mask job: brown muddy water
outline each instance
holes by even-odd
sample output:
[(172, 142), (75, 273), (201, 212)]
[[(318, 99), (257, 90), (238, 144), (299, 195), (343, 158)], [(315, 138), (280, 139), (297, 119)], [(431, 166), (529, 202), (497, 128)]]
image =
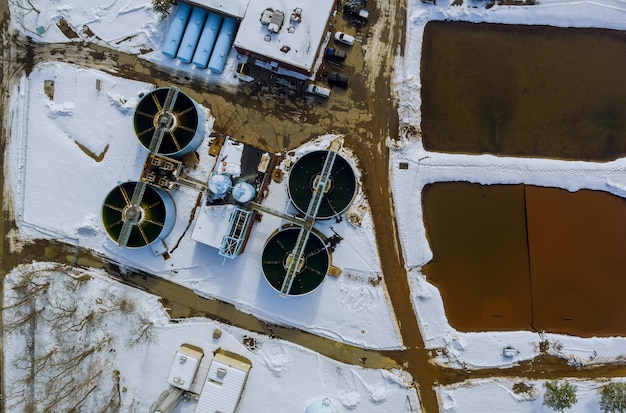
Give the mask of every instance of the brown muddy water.
[(423, 191), (424, 222), (434, 259), (422, 269), (427, 279), (438, 287), (442, 295), (447, 316), (451, 325), (461, 331), (535, 330), (584, 336), (626, 336), (626, 307), (622, 304), (626, 278), (626, 200), (600, 191), (583, 190), (573, 193), (561, 189), (519, 185), (496, 185), (486, 186), (461, 182), (429, 184)]
[(626, 32), (606, 29), (583, 29), (458, 22), (431, 21), (425, 27), (421, 66), (422, 96), (422, 128), (424, 145), (429, 151), (479, 153), (605, 161), (626, 155)]

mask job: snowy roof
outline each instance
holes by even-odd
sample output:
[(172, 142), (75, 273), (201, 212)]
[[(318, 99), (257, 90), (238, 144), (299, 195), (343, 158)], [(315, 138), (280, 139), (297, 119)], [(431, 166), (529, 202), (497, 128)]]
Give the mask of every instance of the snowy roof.
[(243, 18), (246, 12), (248, 6), (249, 0), (186, 0), (185, 2), (193, 5), (197, 5), (209, 9), (214, 10), (227, 15), (237, 18)]
[(201, 359), (203, 355), (201, 352), (192, 349), (183, 345), (176, 353), (167, 379), (167, 383), (173, 386), (184, 390), (189, 391), (192, 383), (195, 376)]
[(196, 409), (196, 413), (234, 413), (244, 388), (251, 365), (241, 361), (220, 353), (217, 353), (211, 363), (207, 377)]
[[(314, 64), (319, 47), (325, 35), (328, 19), (333, 10), (334, 0), (319, 0), (313, 3), (302, 0), (255, 0), (250, 3), (245, 17), (242, 21), (234, 41), (234, 46), (243, 49), (265, 56), (275, 61), (286, 63), (295, 67), (310, 71)], [(277, 33), (270, 32), (268, 28), (271, 24), (261, 24), (261, 17), (266, 8), (284, 13), (284, 21)], [(301, 9), (301, 22), (291, 19), (291, 16), (296, 8)]]
[(190, 239), (218, 249), (221, 247), (223, 238), (228, 232), (229, 224), (229, 220), (234, 208), (232, 204), (215, 206), (208, 206), (204, 205), (199, 211), (193, 231)]

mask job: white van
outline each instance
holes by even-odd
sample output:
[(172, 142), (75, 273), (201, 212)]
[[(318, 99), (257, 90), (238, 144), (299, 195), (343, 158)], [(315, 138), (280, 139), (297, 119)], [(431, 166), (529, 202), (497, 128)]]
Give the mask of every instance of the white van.
[(331, 90), (327, 88), (319, 86), (315, 84), (309, 84), (306, 90), (308, 93), (327, 98), (331, 95)]

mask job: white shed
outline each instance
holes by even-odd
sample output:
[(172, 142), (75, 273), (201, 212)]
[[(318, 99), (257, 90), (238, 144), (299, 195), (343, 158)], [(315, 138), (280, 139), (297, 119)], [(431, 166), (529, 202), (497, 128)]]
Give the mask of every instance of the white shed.
[(234, 413), (242, 394), (251, 366), (250, 362), (246, 359), (240, 356), (226, 354), (218, 351), (211, 362), (211, 365), (196, 407), (196, 413)]
[(201, 349), (187, 344), (182, 344), (176, 354), (167, 379), (167, 383), (182, 390), (189, 391), (199, 366), (203, 353)]

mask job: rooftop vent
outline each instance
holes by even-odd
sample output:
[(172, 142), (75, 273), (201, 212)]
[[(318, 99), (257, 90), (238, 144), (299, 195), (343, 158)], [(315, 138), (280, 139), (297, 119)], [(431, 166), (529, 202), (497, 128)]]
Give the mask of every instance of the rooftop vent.
[(275, 11), (274, 11), (271, 17), (270, 23), (268, 25), (268, 29), (269, 31), (274, 33), (278, 33), (282, 27), (284, 20), (284, 13), (281, 11), (277, 10)]
[(264, 25), (268, 25), (271, 21), (274, 11), (270, 8), (263, 10), (261, 17), (261, 24)]
[(294, 9), (291, 15), (290, 20), (297, 23), (300, 23), (302, 18), (302, 9), (298, 7)]

